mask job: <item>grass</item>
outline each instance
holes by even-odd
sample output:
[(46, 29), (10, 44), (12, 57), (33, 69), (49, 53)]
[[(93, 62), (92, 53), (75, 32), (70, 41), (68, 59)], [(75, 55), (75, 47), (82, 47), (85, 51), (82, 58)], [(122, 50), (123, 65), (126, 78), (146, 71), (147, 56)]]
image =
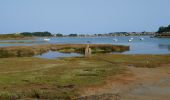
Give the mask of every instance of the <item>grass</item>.
[(111, 76), (122, 74), (126, 72), (126, 66), (143, 67), (158, 67), (162, 64), (170, 63), (170, 55), (136, 55), (106, 54), (97, 54), (89, 58), (77, 57), (73, 58), (51, 59), (44, 59), (28, 57), (10, 58), (0, 58), (0, 95), (0, 99), (8, 100), (23, 99), (29, 98), (30, 99), (56, 99), (67, 100), (79, 97), (80, 91), (79, 90), (84, 87), (100, 85), (104, 84), (107, 79)]
[[(26, 46), (22, 46), (6, 47), (0, 47), (0, 58), (15, 57), (28, 57), (41, 54), (47, 52), (51, 50), (52, 51), (56, 51), (68, 53), (79, 53), (84, 54), (85, 49), (86, 45), (84, 44), (47, 44), (45, 45)], [(98, 53), (115, 52), (120, 52), (129, 50), (129, 47), (128, 46), (114, 45), (109, 45), (105, 44), (101, 45), (97, 44), (91, 44), (90, 47), (92, 48), (92, 52), (94, 53)]]
[(0, 34), (0, 40), (10, 40), (23, 39), (32, 39), (34, 37), (27, 37), (22, 35), (16, 34)]
[(7, 42), (9, 41), (5, 42), (0, 42), (0, 44), (27, 44), (38, 43), (42, 43), (47, 41), (38, 41), (32, 40), (30, 41), (19, 41), (9, 42), (11, 41)]
[(6, 91), (4, 92), (0, 92), (0, 99), (3, 100), (15, 100), (20, 98), (18, 94)]
[[(17, 91), (13, 93), (20, 94), (21, 94), (20, 98), (39, 98), (43, 99), (48, 98), (73, 98), (79, 95), (78, 90), (79, 88), (87, 86), (102, 84), (107, 76), (114, 75), (115, 75), (124, 71), (124, 68), (104, 61), (99, 61), (95, 59), (79, 58), (68, 58), (57, 60), (40, 59), (38, 58), (25, 57), (23, 58), (1, 58), (0, 62), (0, 66), (2, 70), (0, 70), (0, 90), (8, 92), (13, 91)], [(44, 94), (48, 95), (44, 97), (43, 96)]]
[(104, 60), (108, 62), (113, 62), (118, 64), (122, 63), (121, 64), (137, 67), (144, 67), (151, 68), (158, 67), (162, 64), (166, 64), (170, 62), (170, 55), (128, 55), (116, 54), (112, 55), (108, 54), (104, 54), (106, 55), (104, 59), (102, 58), (96, 57), (96, 59)]

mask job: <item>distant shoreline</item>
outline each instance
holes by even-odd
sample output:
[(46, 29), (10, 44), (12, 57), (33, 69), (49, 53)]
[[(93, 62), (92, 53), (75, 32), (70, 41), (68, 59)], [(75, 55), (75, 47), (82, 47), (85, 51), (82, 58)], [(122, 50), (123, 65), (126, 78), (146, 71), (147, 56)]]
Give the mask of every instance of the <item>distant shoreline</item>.
[(155, 32), (115, 32), (109, 33), (93, 34), (68, 34), (69, 35), (59, 33), (55, 34), (53, 34), (49, 32), (21, 32), (23, 33), (18, 33), (4, 34), (0, 34), (0, 40), (23, 40), (30, 39), (39, 38), (43, 38), (58, 37), (56, 38), (65, 37), (83, 37), (81, 38), (90, 37), (106, 37), (121, 36), (151, 36), (155, 35)]

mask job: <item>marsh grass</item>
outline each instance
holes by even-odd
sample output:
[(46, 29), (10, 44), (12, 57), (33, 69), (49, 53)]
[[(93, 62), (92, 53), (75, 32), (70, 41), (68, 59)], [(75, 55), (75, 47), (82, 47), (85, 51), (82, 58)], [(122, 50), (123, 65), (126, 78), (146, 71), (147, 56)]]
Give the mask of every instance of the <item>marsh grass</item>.
[(15, 100), (20, 99), (20, 95), (13, 92), (5, 91), (1, 92), (0, 93), (0, 100)]
[(21, 39), (32, 39), (34, 37), (27, 37), (22, 35), (14, 34), (0, 34), (0, 40), (9, 40), (14, 39), (12, 40)]
[(12, 41), (14, 42), (6, 41), (7, 42), (2, 41), (4, 42), (0, 41), (0, 44), (26, 44), (39, 43), (44, 43), (48, 41), (38, 41), (34, 40), (26, 41), (21, 40), (23, 41), (19, 40), (21, 41)]
[(21, 92), (12, 92), (6, 91), (0, 92), (0, 100), (26, 100), (24, 99), (33, 100), (37, 99), (40, 100), (38, 99), (43, 100), (41, 99), (46, 100), (46, 99), (51, 100), (57, 100), (55, 99), (59, 100), (57, 99), (62, 100), (69, 100), (75, 96), (78, 96), (76, 95), (75, 95), (74, 91), (70, 90), (72, 91), (64, 89), (60, 90), (62, 89), (58, 90), (60, 89), (53, 90), (49, 90), (37, 89), (32, 89), (28, 90), (24, 90)]
[[(2, 91), (7, 91), (7, 93), (6, 94), (2, 94), (2, 97), (7, 99), (10, 100), (9, 98), (13, 98), (13, 94), (9, 91), (14, 90), (21, 91), (19, 97), (22, 98), (27, 98), (48, 99), (54, 99), (59, 98), (64, 100), (67, 99), (73, 98), (78, 96), (79, 94), (78, 90), (83, 87), (91, 85), (97, 85), (101, 84), (105, 81), (104, 79), (108, 76), (117, 74), (121, 72), (125, 69), (122, 68), (106, 62), (104, 61), (99, 61), (93, 58), (88, 59), (84, 58), (70, 58), (54, 60), (43, 59), (27, 57), (22, 57), (24, 58), (1, 58), (0, 63), (0, 68), (3, 70), (0, 70), (0, 90)], [(18, 95), (18, 92), (14, 92), (12, 93), (17, 94), (17, 96), (14, 95), (16, 99)], [(49, 68), (50, 65), (54, 65), (50, 67)], [(4, 88), (6, 86), (5, 90), (3, 90)], [(8, 92), (10, 93), (9, 95)]]
[[(52, 51), (56, 51), (66, 53), (79, 53), (84, 54), (84, 52), (86, 45), (84, 44), (48, 44), (46, 45), (27, 46), (23, 46), (7, 47), (0, 47), (0, 58), (15, 57), (30, 57), (36, 55), (42, 54), (51, 50)], [(98, 53), (115, 52), (120, 52), (129, 50), (129, 47), (127, 46), (110, 45), (105, 44), (103, 45), (95, 44), (91, 44), (90, 46), (92, 49), (92, 53)]]
[(128, 65), (136, 67), (145, 67), (152, 68), (161, 66), (162, 64), (166, 64), (170, 63), (170, 55), (133, 55), (117, 54), (109, 55), (111, 54), (104, 54), (106, 55), (101, 57), (97, 56), (96, 55), (96, 59), (103, 60), (107, 62), (113, 63), (117, 64)]
[(90, 86), (103, 85), (108, 78), (117, 75), (124, 74), (127, 70), (127, 66), (140, 67), (146, 67), (150, 68), (159, 67), (163, 64), (170, 64), (170, 55), (136, 55), (106, 54), (94, 54), (91, 58), (75, 57), (71, 58), (51, 59), (52, 60), (46, 59), (34, 58), (30, 57), (14, 58), (0, 58), (0, 69), (1, 67), (0, 74), (0, 98), (10, 100), (30, 98), (33, 99), (58, 99), (62, 100), (75, 98), (79, 96), (80, 89)]

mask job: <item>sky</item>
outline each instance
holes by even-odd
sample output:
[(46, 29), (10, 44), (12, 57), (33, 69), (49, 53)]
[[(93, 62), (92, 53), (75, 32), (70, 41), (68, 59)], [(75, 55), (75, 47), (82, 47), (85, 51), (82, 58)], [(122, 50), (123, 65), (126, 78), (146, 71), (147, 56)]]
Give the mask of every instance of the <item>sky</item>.
[(170, 24), (170, 0), (0, 0), (0, 33), (2, 34), (6, 33), (23, 32), (47, 31), (54, 33), (59, 33), (68, 34), (75, 33), (90, 34), (114, 32), (137, 32), (148, 31), (150, 32), (157, 31), (160, 26), (166, 26)]

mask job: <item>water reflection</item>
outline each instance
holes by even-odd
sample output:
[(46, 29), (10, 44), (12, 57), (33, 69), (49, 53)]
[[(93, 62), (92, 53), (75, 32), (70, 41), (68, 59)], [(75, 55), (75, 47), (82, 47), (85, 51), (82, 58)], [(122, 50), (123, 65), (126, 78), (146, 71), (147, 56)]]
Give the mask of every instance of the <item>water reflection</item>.
[(157, 46), (161, 49), (168, 49), (170, 52), (170, 44), (160, 44)]

